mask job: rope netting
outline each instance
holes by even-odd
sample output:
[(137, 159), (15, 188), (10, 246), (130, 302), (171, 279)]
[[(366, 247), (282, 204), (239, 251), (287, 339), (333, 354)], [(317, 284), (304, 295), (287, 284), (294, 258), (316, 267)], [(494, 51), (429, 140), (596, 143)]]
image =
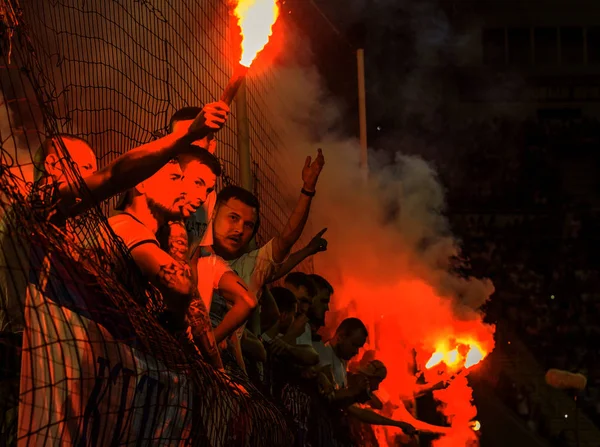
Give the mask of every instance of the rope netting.
[[(243, 374), (221, 373), (203, 361), (187, 342), (164, 329), (159, 320), (164, 308), (161, 296), (140, 274), (121, 241), (113, 234), (105, 218), (111, 204), (106, 203), (67, 220), (59, 217), (52, 187), (33, 183), (34, 155), (48, 137), (66, 133), (85, 139), (95, 151), (101, 168), (124, 152), (167, 133), (168, 120), (175, 111), (187, 105), (200, 105), (217, 99), (229, 78), (233, 52), (229, 49), (230, 19), (226, 0), (169, 1), (107, 0), (81, 1), (0, 1), (1, 50), (0, 77), (2, 97), (0, 139), (1, 147), (0, 300), (0, 439), (11, 446), (17, 436), (24, 445), (134, 445), (291, 446), (291, 431), (280, 409), (260, 393)], [(262, 202), (259, 241), (266, 241), (282, 228), (290, 211), (281, 194), (286, 188), (277, 175), (272, 155), (281, 148), (281, 142), (260, 109), (268, 84), (250, 77), (248, 90), (257, 94), (249, 105), (255, 190)], [(225, 170), (221, 183), (238, 183), (235, 107), (226, 128), (218, 134), (218, 156)], [(59, 155), (71, 169), (67, 171), (68, 182), (86, 189), (61, 141)]]

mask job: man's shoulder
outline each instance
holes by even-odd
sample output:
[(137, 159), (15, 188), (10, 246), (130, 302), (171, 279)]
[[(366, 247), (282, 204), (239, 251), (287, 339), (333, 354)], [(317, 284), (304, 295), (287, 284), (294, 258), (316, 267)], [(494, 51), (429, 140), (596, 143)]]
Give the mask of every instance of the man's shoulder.
[(109, 217), (108, 222), (114, 233), (121, 238), (129, 250), (130, 250), (144, 243), (152, 243), (159, 244), (154, 233), (140, 221), (133, 216), (127, 213), (120, 213)]

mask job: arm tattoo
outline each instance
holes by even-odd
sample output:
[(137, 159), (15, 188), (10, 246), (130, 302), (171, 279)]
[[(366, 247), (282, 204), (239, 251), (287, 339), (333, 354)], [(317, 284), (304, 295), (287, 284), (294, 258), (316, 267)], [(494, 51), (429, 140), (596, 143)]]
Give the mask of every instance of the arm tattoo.
[(162, 284), (170, 290), (179, 292), (179, 294), (189, 294), (189, 288), (185, 286), (189, 283), (191, 276), (191, 270), (188, 264), (175, 261), (169, 264), (161, 265), (157, 277), (161, 284)]
[(175, 259), (180, 262), (189, 263), (188, 255), (189, 243), (186, 229), (182, 222), (171, 222), (169, 225), (169, 234), (167, 240), (168, 247), (167, 248), (168, 253)]
[(193, 337), (196, 344), (207, 361), (217, 368), (222, 369), (223, 365), (213, 331), (208, 312), (200, 296), (196, 293), (189, 308), (188, 317), (192, 331)]

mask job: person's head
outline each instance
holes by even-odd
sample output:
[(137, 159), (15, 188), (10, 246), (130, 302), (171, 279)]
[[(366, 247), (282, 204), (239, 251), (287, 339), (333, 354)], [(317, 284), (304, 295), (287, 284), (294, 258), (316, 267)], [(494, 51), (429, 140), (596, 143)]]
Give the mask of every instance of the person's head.
[[(34, 155), (33, 161), (34, 173), (34, 181), (39, 182), (42, 178), (47, 177), (51, 178), (55, 182), (64, 182), (67, 176), (74, 174), (73, 170), (84, 178), (85, 178), (97, 171), (97, 158), (92, 148), (84, 139), (68, 134), (60, 134), (46, 139), (41, 145)], [(70, 168), (66, 158), (65, 150), (72, 163), (73, 169)]]
[(217, 197), (217, 204), (213, 221), (213, 236), (215, 253), (227, 260), (234, 259), (242, 255), (259, 228), (259, 201), (255, 195), (243, 188), (236, 186), (227, 186), (220, 191)]
[[(169, 132), (173, 133), (174, 132), (182, 134), (186, 133), (196, 117), (201, 113), (202, 109), (201, 107), (184, 107), (173, 114), (169, 123)], [(213, 133), (211, 133), (204, 138), (191, 143), (205, 149), (212, 154), (215, 152), (216, 146), (216, 140)]]
[(183, 217), (188, 217), (196, 212), (205, 202), (209, 194), (213, 192), (215, 188), (217, 177), (221, 176), (221, 166), (218, 159), (215, 156), (204, 150), (199, 149), (193, 153), (180, 155), (179, 160), (183, 175), (183, 186), (186, 196), (186, 205), (183, 210)]
[(285, 333), (294, 321), (297, 310), (297, 303), (294, 294), (288, 289), (281, 287), (272, 287), (270, 291), (278, 307), (280, 315), (279, 320), (280, 332)]
[(298, 312), (301, 314), (308, 314), (309, 309), (311, 306), (317, 290), (314, 283), (307, 274), (300, 272), (291, 272), (285, 277), (284, 286), (292, 292), (296, 298), (298, 305)]
[(334, 337), (332, 341), (332, 345), (338, 357), (344, 360), (348, 361), (355, 357), (366, 342), (368, 332), (363, 322), (357, 318), (347, 318), (341, 322), (337, 329)]
[(359, 373), (367, 377), (369, 381), (369, 387), (372, 392), (378, 390), (380, 385), (387, 376), (387, 369), (382, 361), (376, 360), (372, 360), (365, 365), (359, 369)]
[(136, 201), (145, 200), (149, 209), (158, 219), (166, 221), (180, 219), (182, 216), (182, 209), (185, 204), (185, 196), (182, 179), (183, 175), (178, 161), (174, 159), (165, 165), (153, 175), (139, 184), (134, 188), (126, 192), (122, 197), (115, 209), (120, 210), (124, 210), (135, 203)]
[(311, 307), (309, 311), (309, 316), (312, 322), (317, 328), (325, 325), (325, 316), (329, 309), (332, 293), (333, 295), (333, 288), (330, 283), (321, 276), (316, 274), (310, 274), (308, 276), (315, 286), (316, 292), (313, 298)]

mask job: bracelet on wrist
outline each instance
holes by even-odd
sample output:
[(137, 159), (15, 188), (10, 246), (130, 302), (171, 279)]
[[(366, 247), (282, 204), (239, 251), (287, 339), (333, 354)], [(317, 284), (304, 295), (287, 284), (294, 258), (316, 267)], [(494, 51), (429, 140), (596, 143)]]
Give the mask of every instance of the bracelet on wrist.
[(301, 193), (309, 197), (314, 197), (316, 193), (316, 191), (309, 191), (304, 188), (302, 188), (301, 191)]

